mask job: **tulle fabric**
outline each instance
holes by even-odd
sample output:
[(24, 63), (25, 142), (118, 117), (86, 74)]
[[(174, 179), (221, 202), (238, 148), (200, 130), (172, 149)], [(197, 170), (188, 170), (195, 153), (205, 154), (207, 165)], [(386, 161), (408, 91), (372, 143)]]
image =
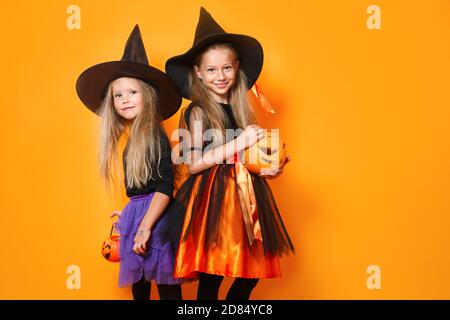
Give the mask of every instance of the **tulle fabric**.
[(251, 174), (252, 182), (255, 192), (258, 216), (261, 227), (262, 241), (256, 239), (251, 245), (247, 239), (241, 206), (238, 195), (236, 177), (236, 167), (232, 164), (219, 164), (197, 175), (190, 176), (180, 188), (169, 210), (170, 223), (177, 226), (184, 215), (183, 227), (172, 229), (179, 231), (171, 235), (173, 239), (179, 238), (180, 242), (176, 257), (175, 268), (175, 276), (182, 278), (196, 278), (199, 272), (235, 277), (250, 278), (272, 278), (281, 276), (279, 261), (280, 256), (295, 250), (284, 225), (269, 186), (265, 180), (257, 175)]
[(129, 286), (138, 281), (144, 276), (148, 281), (154, 280), (158, 284), (167, 284), (171, 285), (180, 283), (180, 279), (177, 279), (173, 276), (176, 248), (177, 243), (171, 241), (167, 235), (170, 227), (166, 213), (163, 213), (153, 227), (150, 239), (147, 245), (147, 251), (145, 255), (139, 255), (133, 252), (134, 239), (138, 228), (153, 198), (154, 193), (142, 195), (130, 197), (130, 201), (123, 210), (117, 226), (120, 233), (120, 258), (119, 287), (124, 287)]

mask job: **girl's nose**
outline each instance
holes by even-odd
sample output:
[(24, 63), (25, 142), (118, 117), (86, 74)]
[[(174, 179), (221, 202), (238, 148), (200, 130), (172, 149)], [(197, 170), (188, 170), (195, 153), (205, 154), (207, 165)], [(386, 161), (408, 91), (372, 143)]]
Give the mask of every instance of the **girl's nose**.
[(129, 102), (129, 99), (128, 94), (124, 94), (122, 97), (122, 104), (125, 104)]

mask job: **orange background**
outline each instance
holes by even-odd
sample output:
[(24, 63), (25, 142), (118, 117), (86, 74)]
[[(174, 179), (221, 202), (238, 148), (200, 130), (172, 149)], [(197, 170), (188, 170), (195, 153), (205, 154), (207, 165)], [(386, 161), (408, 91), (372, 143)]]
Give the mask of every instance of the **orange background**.
[[(123, 187), (113, 196), (108, 195), (100, 183), (97, 167), (98, 118), (82, 105), (75, 92), (75, 81), (82, 71), (93, 64), (120, 59), (126, 40), (134, 25), (139, 23), (151, 65), (163, 69), (167, 58), (184, 52), (191, 46), (200, 6), (204, 5), (227, 31), (253, 35), (265, 48), (265, 64), (258, 84), (277, 112), (274, 116), (257, 112), (264, 127), (279, 128), (293, 159), (280, 178), (270, 181), (279, 207), (297, 250), (296, 255), (282, 260), (283, 278), (260, 281), (253, 294), (253, 299), (450, 299), (450, 234), (450, 110), (450, 2), (446, 0), (423, 1), (291, 1), (287, 0), (273, 1), (131, 1), (2, 1), (0, 25), (2, 43), (0, 92), (1, 98), (0, 222), (3, 242), (0, 248), (0, 299), (131, 299), (131, 290), (117, 288), (118, 264), (107, 263), (100, 254), (100, 244), (109, 234), (111, 212), (127, 204)], [(70, 30), (66, 27), (67, 7), (72, 4), (81, 7), (81, 30)], [(367, 7), (372, 4), (381, 7), (381, 31), (366, 28)], [(66, 267), (77, 264), (81, 269), (81, 290), (68, 290)], [(378, 265), (381, 269), (381, 289), (369, 290), (366, 285), (368, 265)], [(184, 298), (192, 299), (195, 295), (196, 284), (184, 286)], [(178, 125), (178, 113), (164, 124), (169, 133)], [(221, 290), (222, 298), (230, 283), (227, 278)], [(151, 298), (158, 298), (154, 286)]]

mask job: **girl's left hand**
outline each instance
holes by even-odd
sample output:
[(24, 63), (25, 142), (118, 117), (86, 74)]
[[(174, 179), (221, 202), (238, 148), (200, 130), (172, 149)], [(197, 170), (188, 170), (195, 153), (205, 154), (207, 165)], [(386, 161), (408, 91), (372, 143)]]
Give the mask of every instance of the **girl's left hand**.
[(283, 173), (284, 166), (290, 161), (293, 159), (289, 156), (286, 159), (286, 160), (282, 166), (277, 168), (271, 169), (268, 170), (263, 173), (265, 174), (260, 174), (259, 176), (263, 178), (269, 179), (273, 179), (277, 177)]
[(136, 254), (141, 254), (141, 255), (145, 254), (145, 253), (147, 249), (147, 243), (150, 238), (151, 232), (151, 230), (143, 229), (144, 228), (139, 228), (136, 235), (134, 239), (134, 243), (133, 250)]

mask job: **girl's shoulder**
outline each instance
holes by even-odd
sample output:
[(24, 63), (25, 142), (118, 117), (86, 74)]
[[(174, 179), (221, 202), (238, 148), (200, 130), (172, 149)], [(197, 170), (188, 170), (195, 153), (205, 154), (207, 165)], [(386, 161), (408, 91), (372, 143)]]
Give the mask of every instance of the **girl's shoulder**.
[(190, 115), (194, 109), (197, 116), (201, 116), (203, 113), (203, 108), (198, 102), (192, 101), (184, 110), (184, 120), (187, 125), (189, 124)]

